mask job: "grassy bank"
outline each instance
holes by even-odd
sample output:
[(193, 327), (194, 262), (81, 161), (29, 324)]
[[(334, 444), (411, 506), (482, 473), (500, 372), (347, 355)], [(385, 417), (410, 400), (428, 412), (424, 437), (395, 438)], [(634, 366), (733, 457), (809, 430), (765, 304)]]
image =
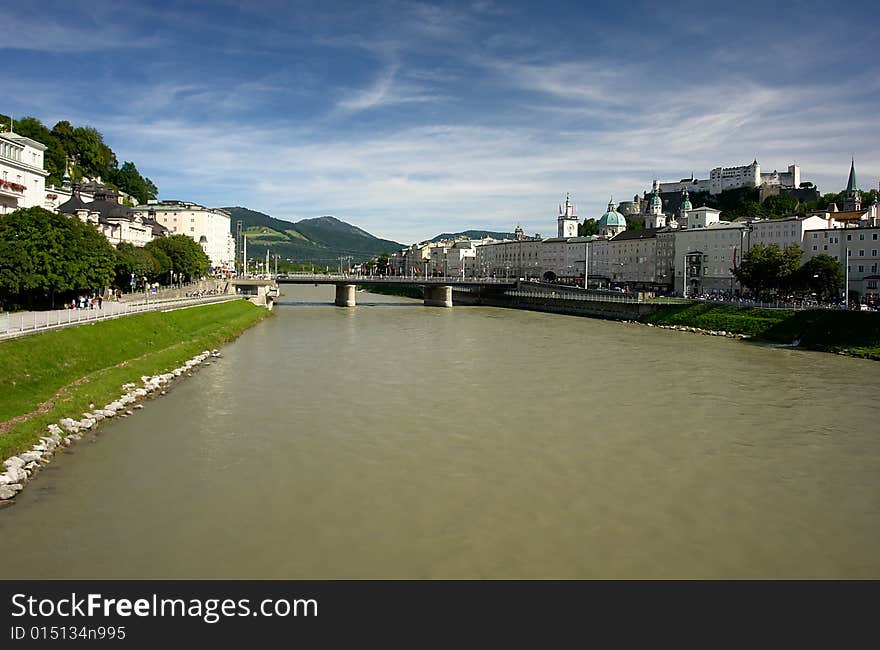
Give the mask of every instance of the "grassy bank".
[(676, 325), (746, 334), (761, 340), (788, 344), (798, 339), (802, 347), (833, 352), (841, 352), (880, 360), (880, 313), (831, 310), (821, 310), (789, 311), (746, 308), (728, 305), (702, 304), (672, 305), (643, 318), (642, 322), (658, 325)]
[(242, 300), (168, 312), (154, 312), (86, 325), (0, 342), (0, 426), (7, 430), (0, 434), (0, 460), (27, 449), (46, 433), (46, 426), (64, 417), (80, 418), (91, 402), (100, 407), (119, 396), (122, 384), (133, 381), (140, 384), (140, 377), (165, 372), (204, 350), (214, 348), (233, 338), (268, 314), (266, 310)]

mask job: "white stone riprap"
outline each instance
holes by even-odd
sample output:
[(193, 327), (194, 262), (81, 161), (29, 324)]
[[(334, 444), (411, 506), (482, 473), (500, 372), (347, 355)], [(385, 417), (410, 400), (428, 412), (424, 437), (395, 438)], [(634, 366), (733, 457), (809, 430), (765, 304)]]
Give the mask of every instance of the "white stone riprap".
[(42, 437), (28, 450), (3, 461), (4, 472), (0, 473), (0, 504), (13, 499), (36, 473), (51, 461), (54, 454), (82, 439), (83, 432), (94, 429), (99, 422), (108, 419), (133, 415), (133, 409), (144, 409), (139, 401), (152, 394), (167, 394), (162, 388), (184, 374), (188, 376), (201, 365), (209, 365), (208, 359), (221, 357), (219, 350), (206, 350), (169, 372), (157, 375), (141, 377), (141, 387), (134, 383), (122, 384), (123, 395), (101, 408), (96, 408), (94, 404), (89, 404), (90, 411), (81, 414), (81, 419), (66, 417), (47, 426), (48, 435)]

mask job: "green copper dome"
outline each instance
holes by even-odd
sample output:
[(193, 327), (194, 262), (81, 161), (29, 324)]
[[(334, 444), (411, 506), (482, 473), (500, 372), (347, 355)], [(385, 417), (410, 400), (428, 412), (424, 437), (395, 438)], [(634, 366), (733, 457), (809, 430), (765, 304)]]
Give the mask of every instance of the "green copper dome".
[(613, 200), (608, 205), (608, 209), (599, 220), (597, 225), (601, 227), (614, 226), (620, 226), (625, 227), (627, 226), (625, 218), (622, 214), (616, 211), (616, 206)]
[(659, 195), (660, 194), (654, 193), (651, 199), (650, 204), (652, 206), (661, 206), (662, 208), (662, 201)]
[(684, 211), (688, 211), (692, 210), (692, 205), (689, 200), (689, 196), (687, 190), (683, 190), (683, 199), (680, 210)]

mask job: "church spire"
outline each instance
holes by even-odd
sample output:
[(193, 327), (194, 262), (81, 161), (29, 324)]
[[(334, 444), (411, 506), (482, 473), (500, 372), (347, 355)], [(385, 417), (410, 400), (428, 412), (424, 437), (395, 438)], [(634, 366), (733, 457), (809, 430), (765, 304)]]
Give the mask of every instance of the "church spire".
[(854, 168), (854, 156), (851, 160), (851, 168), (849, 174), (848, 183), (846, 189), (846, 193), (852, 193), (858, 190), (857, 186), (855, 169)]

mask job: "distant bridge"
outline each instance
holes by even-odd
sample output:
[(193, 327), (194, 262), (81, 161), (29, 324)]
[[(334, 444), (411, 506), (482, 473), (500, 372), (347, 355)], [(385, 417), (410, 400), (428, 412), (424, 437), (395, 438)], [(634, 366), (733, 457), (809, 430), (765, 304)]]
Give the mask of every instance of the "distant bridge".
[(415, 286), (424, 288), (424, 305), (429, 306), (452, 307), (452, 287), (485, 288), (496, 288), (500, 290), (515, 288), (518, 284), (518, 280), (514, 278), (474, 278), (452, 277), (398, 276), (359, 275), (351, 274), (289, 274), (276, 276), (276, 281), (280, 284), (331, 284), (336, 286), (335, 304), (339, 306), (356, 306), (355, 289), (357, 285)]

